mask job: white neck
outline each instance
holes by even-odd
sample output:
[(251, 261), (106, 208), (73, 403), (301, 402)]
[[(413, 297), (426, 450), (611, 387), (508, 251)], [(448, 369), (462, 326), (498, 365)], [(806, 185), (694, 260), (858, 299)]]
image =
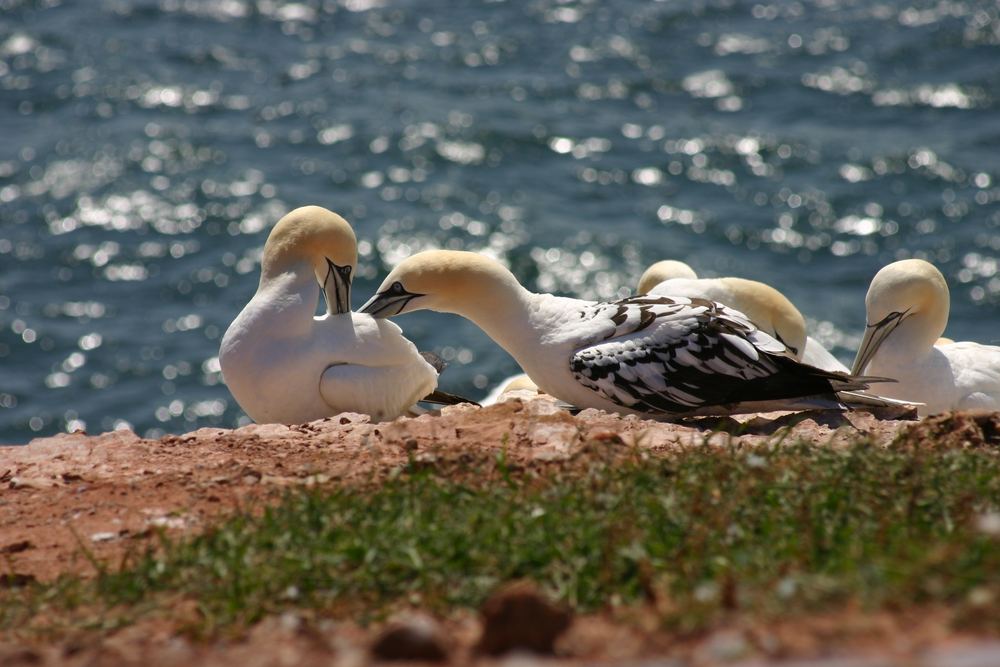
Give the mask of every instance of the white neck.
[(512, 284), (498, 284), (489, 294), (478, 300), (465, 302), (453, 311), (474, 323), (510, 354), (516, 358), (524, 342), (532, 340), (532, 315), (537, 309), (536, 303), (539, 297), (516, 282)]
[[(310, 320), (315, 313), (319, 296), (319, 289), (308, 262), (300, 262), (283, 272), (262, 276), (254, 300), (259, 308), (280, 312), (283, 317), (287, 317), (289, 326), (300, 318), (304, 321)], [(306, 318), (299, 310), (308, 313), (308, 318)]]

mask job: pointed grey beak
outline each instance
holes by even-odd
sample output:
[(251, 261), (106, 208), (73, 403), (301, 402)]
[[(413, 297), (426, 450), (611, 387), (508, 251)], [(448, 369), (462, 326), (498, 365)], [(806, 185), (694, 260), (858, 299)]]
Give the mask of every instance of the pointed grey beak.
[(342, 267), (335, 264), (327, 257), (328, 270), (322, 288), (327, 304), (327, 314), (343, 314), (351, 311), (350, 296), (352, 273), (352, 265), (347, 265)]
[(384, 319), (400, 314), (412, 300), (425, 295), (409, 292), (398, 282), (394, 282), (390, 287), (376, 294), (360, 308), (358, 312), (368, 314), (377, 319)]
[(868, 324), (861, 342), (855, 359), (851, 368), (851, 375), (860, 375), (890, 334), (907, 318), (910, 308), (903, 312), (893, 312), (875, 324)]

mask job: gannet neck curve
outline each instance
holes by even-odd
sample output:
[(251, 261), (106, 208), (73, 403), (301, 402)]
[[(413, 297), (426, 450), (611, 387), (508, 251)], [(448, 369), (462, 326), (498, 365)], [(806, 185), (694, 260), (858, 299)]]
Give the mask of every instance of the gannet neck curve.
[[(938, 269), (925, 260), (909, 259), (890, 263), (875, 274), (866, 296), (866, 328), (852, 368), (853, 372), (861, 372), (877, 356), (883, 360), (894, 358), (900, 365), (928, 356), (934, 343), (946, 328), (950, 305), (950, 296), (946, 281)], [(892, 345), (883, 345), (891, 337)]]
[(262, 282), (240, 316), (248, 320), (245, 325), (262, 318), (281, 318), (285, 325), (280, 329), (286, 332), (302, 332), (312, 326), (311, 321), (315, 315), (320, 294), (320, 289), (311, 273), (311, 267), (308, 262), (302, 261), (295, 265), (288, 266), (289, 270), (271, 276)]
[[(733, 295), (743, 295), (742, 304), (750, 311), (742, 310), (757, 324), (757, 317), (768, 323), (768, 327), (780, 335), (782, 341), (794, 348), (800, 356), (806, 345), (806, 328), (805, 319), (800, 312), (784, 294), (767, 284), (757, 281), (734, 277), (719, 278), (720, 283)], [(743, 309), (735, 306), (738, 311)]]
[(884, 267), (873, 278), (866, 297), (866, 317), (868, 326), (873, 326), (895, 313), (905, 313), (897, 329), (899, 339), (908, 340), (911, 348), (927, 349), (943, 334), (947, 324), (950, 308), (950, 293), (944, 277), (938, 269), (928, 262), (918, 259), (896, 261)]
[(511, 336), (510, 330), (513, 319), (523, 320), (536, 296), (523, 287), (508, 269), (493, 259), (469, 251), (430, 250), (413, 255), (391, 271), (376, 294), (359, 312), (368, 312), (373, 303), (380, 299), (384, 302), (393, 301), (392, 315), (424, 309), (461, 315), (472, 321), (498, 342)]
[(656, 286), (665, 281), (672, 279), (697, 279), (697, 274), (688, 264), (677, 260), (661, 260), (648, 267), (638, 281), (637, 294), (648, 294)]

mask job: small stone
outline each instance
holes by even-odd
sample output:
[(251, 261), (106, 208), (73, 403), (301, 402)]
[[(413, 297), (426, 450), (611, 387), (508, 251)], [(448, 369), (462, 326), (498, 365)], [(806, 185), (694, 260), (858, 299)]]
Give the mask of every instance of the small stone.
[(22, 588), (36, 582), (36, 578), (30, 574), (9, 573), (5, 574), (0, 574), (0, 589), (18, 588)]
[(483, 625), (482, 635), (476, 647), (478, 653), (497, 655), (514, 650), (524, 650), (542, 654), (553, 654), (556, 639), (569, 627), (571, 620), (569, 612), (554, 604), (545, 597), (533, 582), (514, 582), (495, 592), (484, 604), (481, 610)]
[(160, 516), (155, 516), (147, 519), (147, 524), (156, 527), (171, 529), (184, 529), (187, 525), (187, 520), (181, 516), (174, 516), (162, 515)]
[(717, 632), (710, 636), (703, 646), (702, 651), (707, 662), (712, 664), (733, 662), (748, 657), (751, 648), (744, 635), (738, 631), (728, 631), (724, 630)]
[(95, 542), (95, 543), (112, 541), (118, 538), (119, 536), (118, 532), (99, 532), (93, 533), (90, 537), (91, 541)]
[(437, 662), (446, 660), (448, 656), (447, 643), (440, 625), (432, 618), (423, 614), (414, 614), (398, 618), (390, 622), (376, 637), (371, 647), (371, 652), (374, 657), (381, 660), (408, 660)]
[(27, 647), (12, 645), (2, 645), (0, 648), (0, 664), (11, 667), (26, 665), (40, 665), (44, 663), (44, 658), (42, 654), (35, 650)]
[(458, 403), (460, 404), (450, 405), (441, 408), (440, 413), (442, 417), (446, 417), (459, 416), (480, 410), (482, 408), (478, 404), (468, 403)]
[(525, 406), (528, 413), (533, 416), (541, 416), (556, 415), (561, 413), (566, 414), (564, 410), (552, 399), (548, 397), (535, 397), (530, 400), (526, 401)]
[(625, 444), (620, 434), (614, 431), (605, 429), (596, 429), (587, 434), (587, 438), (592, 441), (608, 444), (618, 445)]
[(30, 549), (34, 547), (33, 543), (29, 540), (22, 540), (10, 543), (0, 548), (0, 554), (10, 554), (19, 553)]
[(1000, 664), (1000, 642), (994, 641), (985, 641), (962, 645), (947, 646), (933, 650), (924, 655), (918, 664), (924, 667), (993, 667)]
[(528, 433), (528, 437), (531, 441), (533, 445), (544, 445), (548, 443), (552, 444), (561, 445), (568, 449), (569, 446), (579, 438), (579, 432), (575, 425), (571, 424), (564, 424), (540, 423), (532, 426)]
[(36, 478), (12, 477), (9, 482), (10, 489), (47, 489), (59, 485), (55, 480), (46, 478)]

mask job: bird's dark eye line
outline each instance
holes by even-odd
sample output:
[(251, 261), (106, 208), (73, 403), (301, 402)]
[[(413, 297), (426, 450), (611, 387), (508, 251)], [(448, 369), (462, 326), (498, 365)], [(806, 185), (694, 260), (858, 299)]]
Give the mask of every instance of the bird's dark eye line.
[(886, 325), (888, 322), (902, 318), (909, 314), (910, 308), (909, 308), (904, 311), (894, 311), (890, 313), (880, 321), (876, 323), (868, 325), (868, 328), (877, 328)]

